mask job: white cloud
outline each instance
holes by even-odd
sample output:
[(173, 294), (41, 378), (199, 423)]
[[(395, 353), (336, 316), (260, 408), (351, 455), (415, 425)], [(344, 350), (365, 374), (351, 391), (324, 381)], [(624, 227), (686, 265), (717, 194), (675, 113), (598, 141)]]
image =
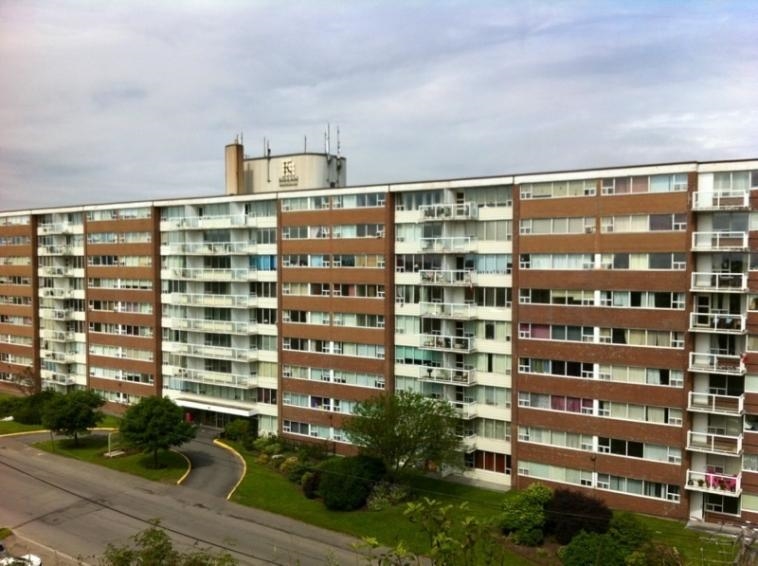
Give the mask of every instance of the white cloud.
[(243, 129), (248, 153), (259, 154), (263, 135), (270, 139), (274, 152), (299, 151), (306, 135), (310, 150), (321, 150), (324, 124), (339, 124), (351, 184), (681, 160), (758, 157), (758, 143), (755, 139), (758, 43), (752, 28), (758, 12), (753, 4), (689, 3), (685, 11), (679, 3), (558, 2), (461, 3), (227, 2), (91, 4), (72, 0), (63, 4), (0, 2), (0, 209), (107, 201), (221, 193), (223, 180), (223, 146)]

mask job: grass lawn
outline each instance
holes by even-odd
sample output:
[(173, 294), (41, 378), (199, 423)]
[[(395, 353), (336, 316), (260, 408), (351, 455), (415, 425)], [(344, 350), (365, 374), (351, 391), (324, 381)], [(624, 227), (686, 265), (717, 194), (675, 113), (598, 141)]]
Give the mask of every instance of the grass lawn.
[(187, 462), (182, 456), (174, 452), (159, 452), (159, 463), (162, 467), (158, 469), (152, 468), (153, 460), (152, 454), (134, 453), (107, 459), (103, 454), (107, 451), (107, 435), (94, 434), (79, 438), (80, 445), (77, 449), (74, 445), (73, 439), (63, 438), (56, 438), (54, 448), (49, 440), (34, 444), (37, 448), (60, 455), (103, 466), (122, 472), (133, 474), (154, 481), (169, 483), (174, 483), (187, 471)]
[(0, 435), (23, 432), (27, 432), (34, 431), (43, 430), (42, 426), (38, 424), (31, 425), (23, 424), (12, 421), (0, 421)]
[[(406, 505), (394, 506), (381, 511), (368, 511), (340, 512), (327, 510), (320, 501), (305, 499), (299, 486), (289, 481), (284, 476), (268, 467), (255, 462), (255, 456), (240, 450), (246, 460), (248, 468), (247, 475), (233, 496), (233, 501), (293, 518), (321, 527), (358, 537), (373, 536), (384, 545), (391, 546), (402, 540), (408, 548), (416, 552), (423, 552), (429, 549), (429, 542), (423, 532), (402, 515)], [(469, 515), (480, 519), (487, 519), (497, 512), (505, 494), (427, 478), (418, 478), (413, 481), (413, 487), (420, 496), (425, 496), (455, 505), (468, 500)], [(507, 554), (506, 563), (517, 566), (533, 564), (516, 555)]]
[[(357, 537), (371, 536), (390, 547), (402, 540), (411, 551), (424, 553), (430, 544), (422, 531), (403, 516), (404, 504), (379, 511), (336, 512), (327, 510), (320, 501), (306, 499), (298, 486), (276, 471), (255, 461), (255, 456), (236, 446), (247, 462), (248, 474), (232, 497), (235, 502), (291, 517), (321, 527), (345, 533)], [(687, 564), (701, 564), (703, 560), (731, 562), (735, 555), (732, 540), (724, 537), (715, 537), (685, 528), (684, 522), (639, 515), (639, 519), (650, 529), (655, 540), (677, 548)], [(455, 506), (466, 500), (470, 515), (484, 521), (497, 514), (509, 494), (428, 478), (413, 478), (411, 487), (416, 495), (429, 497)], [(557, 563), (557, 557), (547, 557), (553, 551), (523, 552), (531, 559), (512, 552), (508, 549), (505, 563), (519, 566), (540, 563)]]
[(654, 540), (676, 547), (685, 560), (685, 564), (731, 564), (737, 551), (732, 538), (715, 536), (685, 528), (685, 524), (681, 521), (671, 520), (647, 516), (638, 515), (639, 520), (648, 527), (653, 534)]

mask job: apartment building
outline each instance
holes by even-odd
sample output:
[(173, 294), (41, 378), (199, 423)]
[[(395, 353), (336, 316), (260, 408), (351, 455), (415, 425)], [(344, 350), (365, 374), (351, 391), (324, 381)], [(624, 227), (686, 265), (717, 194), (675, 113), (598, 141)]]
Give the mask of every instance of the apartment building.
[(758, 160), (638, 166), (346, 188), (343, 159), (325, 154), (245, 157), (240, 143), (227, 146), (226, 196), (219, 196), (0, 213), (0, 386), (20, 375), (34, 376), (42, 387), (95, 389), (121, 409), (145, 395), (171, 396), (194, 420), (220, 426), (234, 418), (255, 418), (260, 431), (324, 445), (338, 454), (352, 451), (341, 425), (359, 401), (382, 392), (412, 390), (451, 402), (459, 413), (467, 476), (503, 488), (538, 482), (578, 489), (603, 497), (613, 507), (672, 517), (736, 521), (758, 521), (758, 254), (753, 253), (758, 225)]

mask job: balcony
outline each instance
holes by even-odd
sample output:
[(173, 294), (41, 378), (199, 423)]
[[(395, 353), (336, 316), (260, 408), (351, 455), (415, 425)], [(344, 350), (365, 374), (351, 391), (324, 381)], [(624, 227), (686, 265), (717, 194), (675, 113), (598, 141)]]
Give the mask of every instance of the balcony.
[(248, 388), (253, 388), (257, 386), (257, 374), (252, 374), (248, 375), (218, 372), (183, 368), (175, 368), (169, 367), (169, 374), (185, 381), (203, 384), (224, 386), (247, 389)]
[(694, 232), (692, 235), (692, 249), (697, 252), (738, 251), (748, 250), (748, 234), (745, 232)]
[(461, 419), (467, 419), (465, 420), (476, 418), (477, 414), (477, 405), (476, 401), (470, 400), (463, 401), (458, 401), (452, 402), (452, 404)]
[(457, 320), (469, 320), (474, 319), (477, 315), (477, 305), (468, 303), (420, 302), (420, 317)]
[(212, 307), (245, 308), (257, 305), (257, 297), (254, 295), (228, 295), (194, 294), (172, 293), (162, 295), (162, 300), (166, 303), (176, 305), (182, 305), (204, 307)]
[(745, 374), (746, 369), (741, 355), (697, 352), (690, 352), (689, 359), (689, 372), (713, 373), (740, 376)]
[(420, 380), (428, 382), (459, 385), (465, 386), (475, 384), (475, 371), (473, 366), (467, 366), (463, 368), (448, 368), (420, 366), (418, 376)]
[(741, 314), (734, 314), (715, 311), (709, 312), (694, 312), (690, 313), (690, 326), (689, 330), (692, 332), (701, 332), (723, 334), (744, 334), (746, 330), (746, 316)]
[(702, 432), (688, 431), (687, 442), (687, 450), (691, 451), (733, 456), (739, 456), (742, 452), (742, 447), (743, 435), (736, 436)]
[(744, 412), (744, 394), (738, 396), (690, 391), (688, 397), (688, 411), (695, 412), (736, 416), (741, 416)]
[(220, 269), (198, 268), (175, 268), (173, 269), (162, 269), (161, 274), (162, 279), (209, 281), (248, 281), (256, 279), (257, 273), (255, 269), (240, 268), (236, 269)]
[(419, 206), (420, 221), (466, 220), (472, 220), (478, 218), (478, 207), (477, 203), (466, 202), (462, 203), (454, 203)]
[(419, 346), (420, 348), (438, 351), (447, 351), (461, 353), (470, 353), (474, 351), (474, 339), (470, 336), (458, 336), (435, 334), (420, 334)]
[(180, 318), (163, 318), (162, 323), (164, 327), (182, 330), (191, 330), (216, 333), (245, 334), (254, 332), (257, 327), (257, 323), (252, 321), (237, 321), (215, 320)]
[(56, 298), (71, 298), (73, 295), (72, 290), (68, 289), (58, 288), (41, 288), (39, 291), (39, 296), (43, 297)]
[(51, 370), (40, 369), (40, 377), (42, 381), (52, 384), (57, 384), (67, 386), (72, 385), (76, 383), (75, 377), (68, 374), (50, 371)]
[(218, 359), (247, 362), (257, 360), (258, 349), (252, 349), (225, 347), (196, 344), (191, 344), (179, 342), (164, 342), (163, 347), (165, 352), (203, 358)]
[(747, 275), (743, 273), (733, 272), (692, 272), (691, 289), (694, 292), (743, 292), (747, 290)]
[(445, 270), (423, 269), (419, 271), (421, 285), (439, 285), (462, 286), (470, 286), (474, 284), (476, 279), (476, 272), (468, 270)]
[(709, 471), (703, 471), (687, 470), (687, 476), (686, 489), (696, 491), (734, 497), (738, 497), (741, 493), (741, 474), (726, 474)]
[(473, 251), (476, 239), (469, 236), (463, 236), (461, 237), (446, 237), (424, 238), (420, 238), (420, 246), (423, 251), (442, 252), (450, 252), (463, 253)]
[(257, 245), (253, 242), (216, 242), (212, 243), (206, 242), (196, 242), (194, 243), (175, 243), (162, 245), (160, 251), (161, 255), (192, 255), (245, 254), (255, 254)]
[(749, 207), (749, 191), (743, 190), (722, 190), (718, 191), (711, 191), (707, 192), (699, 191), (694, 192), (693, 209), (697, 211), (716, 210), (726, 210), (745, 209)]

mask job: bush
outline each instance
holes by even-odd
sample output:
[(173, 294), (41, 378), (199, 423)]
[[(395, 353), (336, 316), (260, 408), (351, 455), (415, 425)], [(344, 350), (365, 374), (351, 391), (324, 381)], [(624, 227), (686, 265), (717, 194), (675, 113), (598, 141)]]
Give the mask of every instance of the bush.
[(297, 446), (297, 455), (302, 462), (316, 462), (323, 461), (327, 456), (327, 447), (325, 443), (307, 443)]
[(288, 473), (288, 480), (294, 483), (300, 484), (302, 480), (303, 475), (309, 471), (311, 471), (312, 466), (302, 462), (298, 462), (296, 466), (293, 466), (291, 470)]
[(564, 566), (585, 566), (589, 564), (608, 566), (626, 566), (625, 553), (616, 540), (611, 536), (607, 534), (580, 532), (571, 540), (569, 544), (560, 551), (560, 557)]
[(254, 442), (253, 445), (256, 450), (270, 456), (281, 453), (284, 449), (278, 438), (272, 435), (257, 438)]
[(16, 397), (9, 397), (5, 398), (0, 398), (0, 418), (5, 417), (12, 416), (22, 398)]
[(599, 499), (588, 496), (580, 492), (564, 489), (554, 491), (552, 498), (545, 506), (547, 520), (545, 524), (546, 532), (553, 534), (559, 544), (566, 545), (581, 531), (601, 534), (608, 531), (613, 512)]
[(12, 414), (15, 421), (24, 424), (41, 424), (45, 405), (57, 394), (50, 390), (45, 391), (26, 397), (18, 398)]
[(500, 527), (505, 534), (510, 534), (514, 543), (527, 546), (536, 546), (542, 543), (544, 537), (543, 530), (546, 518), (544, 508), (553, 495), (551, 488), (535, 483), (522, 490), (511, 495), (504, 504), (504, 510), (500, 518)]
[(374, 487), (367, 501), (367, 508), (372, 511), (379, 511), (398, 504), (408, 499), (410, 492), (408, 487), (400, 484), (385, 482), (379, 482)]
[(306, 471), (302, 476), (300, 481), (301, 487), (306, 498), (311, 499), (315, 499), (318, 494), (320, 479), (320, 474), (315, 471)]
[(279, 471), (283, 474), (288, 476), (300, 465), (299, 460), (296, 456), (289, 456), (291, 457), (284, 458), (279, 465)]
[(234, 441), (239, 441), (245, 439), (250, 433), (250, 423), (248, 420), (240, 419), (235, 419), (227, 424), (224, 428), (224, 438)]
[(608, 534), (613, 537), (628, 554), (641, 547), (652, 539), (651, 531), (631, 513), (625, 512), (617, 512), (610, 521)]
[(324, 461), (319, 467), (320, 474), (319, 493), (323, 499), (326, 507), (332, 510), (355, 510), (364, 506), (374, 484), (384, 476), (386, 471), (381, 460), (364, 456), (343, 458), (337, 457)]
[(257, 464), (264, 465), (268, 465), (268, 464), (271, 459), (269, 455), (264, 453), (261, 453), (256, 456), (255, 461)]

